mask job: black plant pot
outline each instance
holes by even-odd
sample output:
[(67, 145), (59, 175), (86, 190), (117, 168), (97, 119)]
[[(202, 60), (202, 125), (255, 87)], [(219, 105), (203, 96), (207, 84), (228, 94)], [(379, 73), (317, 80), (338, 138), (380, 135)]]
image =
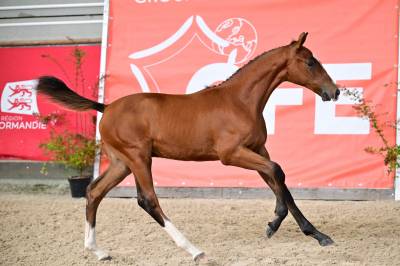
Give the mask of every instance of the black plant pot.
[(90, 183), (92, 178), (89, 176), (84, 176), (82, 177), (78, 176), (74, 176), (69, 178), (68, 179), (70, 187), (71, 195), (74, 198), (86, 197), (86, 189), (87, 187)]

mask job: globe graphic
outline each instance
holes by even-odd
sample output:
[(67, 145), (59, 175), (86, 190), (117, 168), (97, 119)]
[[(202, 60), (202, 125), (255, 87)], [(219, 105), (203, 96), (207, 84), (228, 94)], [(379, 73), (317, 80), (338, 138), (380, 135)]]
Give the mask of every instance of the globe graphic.
[(234, 64), (240, 64), (245, 62), (250, 59), (254, 52), (256, 48), (257, 44), (257, 33), (254, 27), (250, 22), (245, 19), (241, 18), (229, 18), (221, 23), (214, 32), (221, 38), (229, 42), (229, 46), (223, 47), (217, 44), (213, 43), (212, 44), (213, 49), (217, 52), (224, 55), (228, 55), (233, 51), (231, 50), (237, 49), (237, 56)]

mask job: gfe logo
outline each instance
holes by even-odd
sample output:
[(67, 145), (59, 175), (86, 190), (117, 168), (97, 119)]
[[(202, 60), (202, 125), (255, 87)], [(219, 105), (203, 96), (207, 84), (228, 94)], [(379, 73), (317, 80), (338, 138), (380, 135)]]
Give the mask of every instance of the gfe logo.
[[(168, 60), (172, 60), (180, 56), (197, 41), (201, 43), (203, 47), (221, 58), (225, 58), (226, 62), (214, 62), (203, 66), (194, 72), (186, 87), (186, 93), (192, 93), (200, 90), (216, 82), (225, 80), (239, 69), (239, 65), (249, 60), (254, 53), (256, 49), (258, 39), (256, 30), (250, 22), (243, 18), (230, 18), (220, 23), (216, 30), (212, 31), (208, 26), (202, 17), (197, 15), (189, 17), (176, 32), (167, 39), (162, 42), (144, 50), (138, 51), (129, 55), (129, 58), (134, 60), (130, 65), (132, 73), (138, 81), (143, 92), (150, 92), (152, 88), (156, 88), (156, 91), (161, 92), (158, 82), (149, 69), (149, 67), (162, 64)], [(160, 60), (156, 60), (149, 65), (145, 65), (141, 64), (141, 60), (148, 57), (166, 57)], [(174, 49), (175, 46), (176, 51), (171, 55), (164, 51)], [(184, 38), (187, 34), (192, 35), (187, 38)]]

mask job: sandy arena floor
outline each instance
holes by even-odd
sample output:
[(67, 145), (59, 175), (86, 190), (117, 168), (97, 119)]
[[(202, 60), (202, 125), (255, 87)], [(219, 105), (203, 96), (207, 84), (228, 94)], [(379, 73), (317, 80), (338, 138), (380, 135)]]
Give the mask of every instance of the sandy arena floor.
[[(271, 239), (267, 239), (264, 232), (267, 221), (273, 217), (274, 200), (215, 200), (193, 199), (160, 199), (161, 204), (165, 212), (175, 224), (192, 242), (205, 251), (212, 265), (346, 265), (400, 265), (400, 202), (384, 201), (376, 202), (298, 201), (298, 205), (317, 228), (331, 236), (337, 243), (333, 246), (321, 248), (315, 240), (302, 234), (290, 214), (279, 230)], [(105, 199), (100, 206), (97, 225), (97, 238), (99, 246), (109, 251), (113, 258), (109, 261), (98, 262), (92, 254), (83, 251), (84, 216), (85, 200), (55, 195), (0, 193), (0, 265), (175, 265), (195, 265), (184, 251), (178, 249), (164, 231), (146, 214), (137, 205), (135, 199)]]

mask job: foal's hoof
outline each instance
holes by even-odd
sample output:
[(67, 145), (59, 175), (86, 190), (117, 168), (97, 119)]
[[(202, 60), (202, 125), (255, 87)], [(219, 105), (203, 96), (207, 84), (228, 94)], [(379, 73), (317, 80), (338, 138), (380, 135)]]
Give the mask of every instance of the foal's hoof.
[(196, 264), (203, 263), (207, 263), (207, 261), (208, 261), (206, 256), (204, 252), (202, 252), (200, 253), (193, 258)]
[(334, 244), (334, 242), (331, 238), (327, 236), (326, 238), (319, 240), (319, 244), (322, 246), (328, 246)]
[(107, 261), (112, 259), (113, 258), (109, 255), (104, 255), (106, 256), (98, 257), (98, 261)]
[(98, 260), (101, 261), (111, 260), (111, 256), (106, 252), (102, 250), (97, 250), (94, 252), (97, 257)]
[(266, 233), (267, 237), (270, 238), (273, 236), (276, 231), (275, 231), (269, 226), (267, 226)]
[(221, 265), (219, 264), (214, 260), (207, 257), (204, 252), (201, 253), (195, 256), (194, 260), (196, 265), (213, 266), (217, 266)]

